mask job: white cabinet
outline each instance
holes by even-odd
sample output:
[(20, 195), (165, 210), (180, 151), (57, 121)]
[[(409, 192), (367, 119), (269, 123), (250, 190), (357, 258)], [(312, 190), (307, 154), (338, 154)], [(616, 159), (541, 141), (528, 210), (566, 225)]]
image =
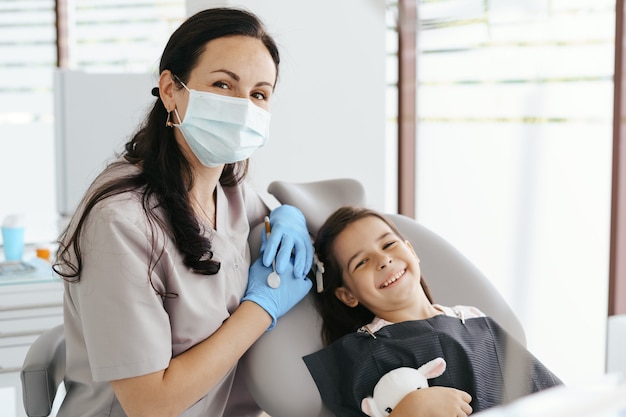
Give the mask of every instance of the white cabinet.
[[(20, 373), (21, 367), (30, 344), (41, 334), (47, 330), (63, 322), (62, 300), (63, 296), (63, 286), (61, 281), (53, 276), (49, 264), (36, 260), (32, 260), (37, 267), (37, 271), (28, 274), (14, 275), (0, 275), (0, 402), (0, 417), (12, 417), (25, 417), (23, 406)], [(15, 404), (6, 404), (10, 392), (14, 394)]]

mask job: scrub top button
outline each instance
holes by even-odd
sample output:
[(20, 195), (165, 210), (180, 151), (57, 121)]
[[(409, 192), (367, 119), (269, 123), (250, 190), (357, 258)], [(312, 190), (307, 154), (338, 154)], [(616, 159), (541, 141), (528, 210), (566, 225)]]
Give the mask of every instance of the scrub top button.
[(239, 269), (239, 265), (240, 264), (236, 263), (233, 265), (233, 269), (235, 270), (238, 270)]

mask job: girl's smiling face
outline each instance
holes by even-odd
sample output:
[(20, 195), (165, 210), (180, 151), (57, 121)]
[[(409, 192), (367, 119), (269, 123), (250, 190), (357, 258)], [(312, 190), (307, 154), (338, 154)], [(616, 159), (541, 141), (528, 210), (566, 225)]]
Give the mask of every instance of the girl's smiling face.
[(420, 283), (421, 273), (418, 257), (409, 242), (396, 235), (389, 225), (376, 216), (366, 216), (348, 225), (337, 237), (333, 246), (333, 251), (342, 270), (343, 286), (336, 289), (335, 295), (347, 305), (353, 307), (361, 303), (374, 314), (389, 321), (399, 321), (392, 318), (404, 312), (413, 310), (422, 298), (426, 299)]

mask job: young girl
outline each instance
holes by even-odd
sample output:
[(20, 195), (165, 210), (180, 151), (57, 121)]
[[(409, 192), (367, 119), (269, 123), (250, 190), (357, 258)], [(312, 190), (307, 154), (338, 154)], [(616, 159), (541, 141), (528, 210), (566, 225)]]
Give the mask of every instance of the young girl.
[(465, 416), (562, 382), (495, 322), (476, 308), (464, 306), (448, 307), (434, 304), (420, 271), (420, 261), (409, 241), (403, 238), (393, 223), (377, 212), (362, 208), (342, 207), (330, 216), (318, 232), (315, 245), (316, 253), (323, 266), (323, 291), (317, 294), (316, 303), (323, 320), (322, 335), (326, 348), (304, 358), (325, 403), (338, 416), (363, 416), (362, 399), (372, 395), (374, 386), (385, 373), (400, 367), (416, 368), (440, 356), (447, 362), (444, 374), (428, 381), (432, 388), (416, 390), (405, 396), (395, 408), (386, 410), (389, 416)]

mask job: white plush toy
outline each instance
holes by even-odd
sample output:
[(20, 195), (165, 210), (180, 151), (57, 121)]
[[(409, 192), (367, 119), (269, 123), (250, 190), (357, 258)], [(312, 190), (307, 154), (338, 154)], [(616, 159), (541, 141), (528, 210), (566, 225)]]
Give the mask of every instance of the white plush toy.
[(429, 387), (427, 380), (442, 375), (446, 368), (446, 363), (443, 358), (438, 357), (423, 365), (418, 369), (407, 367), (401, 367), (390, 371), (381, 377), (375, 386), (373, 392), (373, 396), (362, 399), (361, 408), (364, 413), (371, 417), (387, 417), (396, 405), (409, 393), (414, 390)]

